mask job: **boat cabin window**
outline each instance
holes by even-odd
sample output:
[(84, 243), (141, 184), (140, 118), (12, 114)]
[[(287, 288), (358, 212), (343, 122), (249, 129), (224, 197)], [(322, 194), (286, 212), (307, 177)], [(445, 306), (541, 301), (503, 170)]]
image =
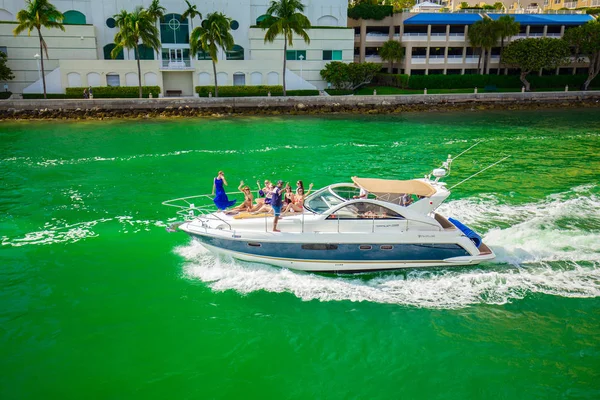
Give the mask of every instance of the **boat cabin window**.
[(380, 205), (366, 202), (356, 202), (340, 208), (334, 213), (328, 216), (327, 219), (400, 219), (404, 219), (404, 217), (396, 212)]
[(308, 197), (305, 201), (305, 207), (311, 211), (318, 213), (322, 213), (328, 210), (333, 207), (339, 205), (345, 201), (343, 200), (332, 193), (328, 188), (324, 188), (313, 194)]
[(359, 196), (360, 192), (359, 188), (355, 186), (340, 186), (336, 187), (332, 187), (331, 190), (338, 196), (346, 200), (351, 200), (355, 198), (355, 196)]

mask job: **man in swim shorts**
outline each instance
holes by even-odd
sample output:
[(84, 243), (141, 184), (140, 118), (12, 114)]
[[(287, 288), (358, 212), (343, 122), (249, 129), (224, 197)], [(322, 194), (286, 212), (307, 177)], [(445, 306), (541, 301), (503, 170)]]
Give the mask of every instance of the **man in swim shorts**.
[(273, 187), (271, 199), (271, 204), (274, 213), (273, 232), (281, 232), (277, 228), (277, 224), (280, 217), (282, 205), (282, 196), (283, 196), (282, 192), (283, 180), (279, 180), (274, 188)]

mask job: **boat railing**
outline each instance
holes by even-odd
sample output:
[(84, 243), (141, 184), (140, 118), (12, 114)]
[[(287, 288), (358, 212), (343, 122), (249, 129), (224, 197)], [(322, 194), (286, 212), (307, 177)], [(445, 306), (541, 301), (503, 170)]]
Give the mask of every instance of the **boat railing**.
[[(178, 208), (176, 214), (183, 218), (184, 221), (189, 221), (201, 217), (210, 220), (217, 220), (222, 222), (228, 226), (230, 231), (232, 229), (231, 225), (225, 220), (219, 217), (216, 213), (217, 209), (213, 202), (213, 195), (203, 194), (162, 201), (162, 205)], [(236, 194), (242, 192), (230, 192), (230, 194)]]

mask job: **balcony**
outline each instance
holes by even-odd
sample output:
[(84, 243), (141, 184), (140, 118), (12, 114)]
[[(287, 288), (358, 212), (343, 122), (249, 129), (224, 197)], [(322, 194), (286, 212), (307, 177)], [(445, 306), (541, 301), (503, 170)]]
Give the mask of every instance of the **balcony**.
[(429, 58), (429, 64), (444, 64), (445, 62), (445, 56), (443, 55), (430, 55)]
[(448, 57), (447, 62), (450, 64), (461, 64), (463, 61), (463, 56), (461, 55), (448, 55)]
[(573, 9), (577, 8), (577, 2), (565, 2), (564, 5), (564, 7), (569, 9)]
[(427, 33), (404, 33), (402, 37), (402, 41), (406, 42), (415, 41), (427, 41)]
[(426, 64), (426, 56), (424, 55), (415, 55), (411, 57), (411, 63), (414, 64)]
[(465, 41), (465, 38), (464, 33), (450, 33), (449, 37), (449, 41), (453, 41), (460, 42)]
[(160, 61), (161, 63), (160, 65), (162, 70), (188, 70), (193, 69), (191, 65), (191, 61), (188, 57), (188, 59), (182, 59), (172, 60), (164, 59)]
[(591, 0), (591, 7), (600, 7), (600, 0)]
[(389, 38), (389, 34), (382, 33), (376, 32), (366, 33), (366, 42), (384, 42), (388, 40)]
[(374, 55), (366, 55), (365, 57), (365, 61), (368, 62), (381, 63), (382, 61), (381, 57), (378, 55), (372, 54)]
[(473, 63), (477, 64), (479, 61), (479, 56), (466, 56), (465, 61), (465, 63)]
[(546, 37), (553, 38), (560, 38), (561, 36), (561, 34), (559, 33), (548, 33), (547, 32)]
[(430, 37), (430, 41), (446, 41), (446, 33), (431, 33)]

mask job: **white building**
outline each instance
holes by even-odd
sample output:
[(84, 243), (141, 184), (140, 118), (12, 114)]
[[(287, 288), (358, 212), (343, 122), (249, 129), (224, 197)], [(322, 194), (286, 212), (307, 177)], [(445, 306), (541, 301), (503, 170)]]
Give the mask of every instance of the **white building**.
[[(115, 32), (113, 16), (123, 9), (130, 11), (139, 6), (147, 7), (152, 0), (52, 0), (53, 4), (65, 15), (65, 32), (56, 29), (43, 31), (49, 50), (49, 59), (44, 62), (49, 93), (63, 93), (66, 87), (118, 85), (125, 86), (137, 86), (137, 68), (133, 51), (127, 51), (115, 60), (110, 58)], [(231, 29), (236, 45), (232, 51), (220, 54), (217, 66), (219, 85), (233, 85), (282, 84), (283, 39), (279, 38), (272, 44), (264, 44), (264, 31), (255, 25), (265, 16), (270, 0), (192, 0), (203, 16), (218, 11), (232, 18)], [(194, 85), (212, 85), (214, 81), (211, 61), (204, 54), (190, 55), (189, 35), (194, 27), (201, 23), (201, 19), (182, 20), (181, 16), (187, 7), (183, 0), (162, 0), (161, 4), (167, 9), (165, 18), (159, 22), (162, 47), (159, 52), (141, 47), (142, 69), (142, 85), (160, 85), (164, 93), (192, 95)], [(305, 13), (314, 27), (308, 32), (312, 42), (307, 46), (300, 38), (294, 39), (294, 47), (289, 49), (286, 80), (289, 89), (324, 88), (319, 72), (329, 60), (353, 61), (354, 37), (352, 29), (346, 28), (347, 0), (304, 0)], [(25, 7), (25, 0), (0, 0), (0, 50), (8, 54), (8, 66), (14, 71), (15, 79), (9, 82), (9, 90), (16, 92), (40, 92), (38, 61), (33, 57), (40, 53), (38, 37), (33, 33), (29, 38), (25, 32), (15, 38), (12, 33), (17, 12)]]

